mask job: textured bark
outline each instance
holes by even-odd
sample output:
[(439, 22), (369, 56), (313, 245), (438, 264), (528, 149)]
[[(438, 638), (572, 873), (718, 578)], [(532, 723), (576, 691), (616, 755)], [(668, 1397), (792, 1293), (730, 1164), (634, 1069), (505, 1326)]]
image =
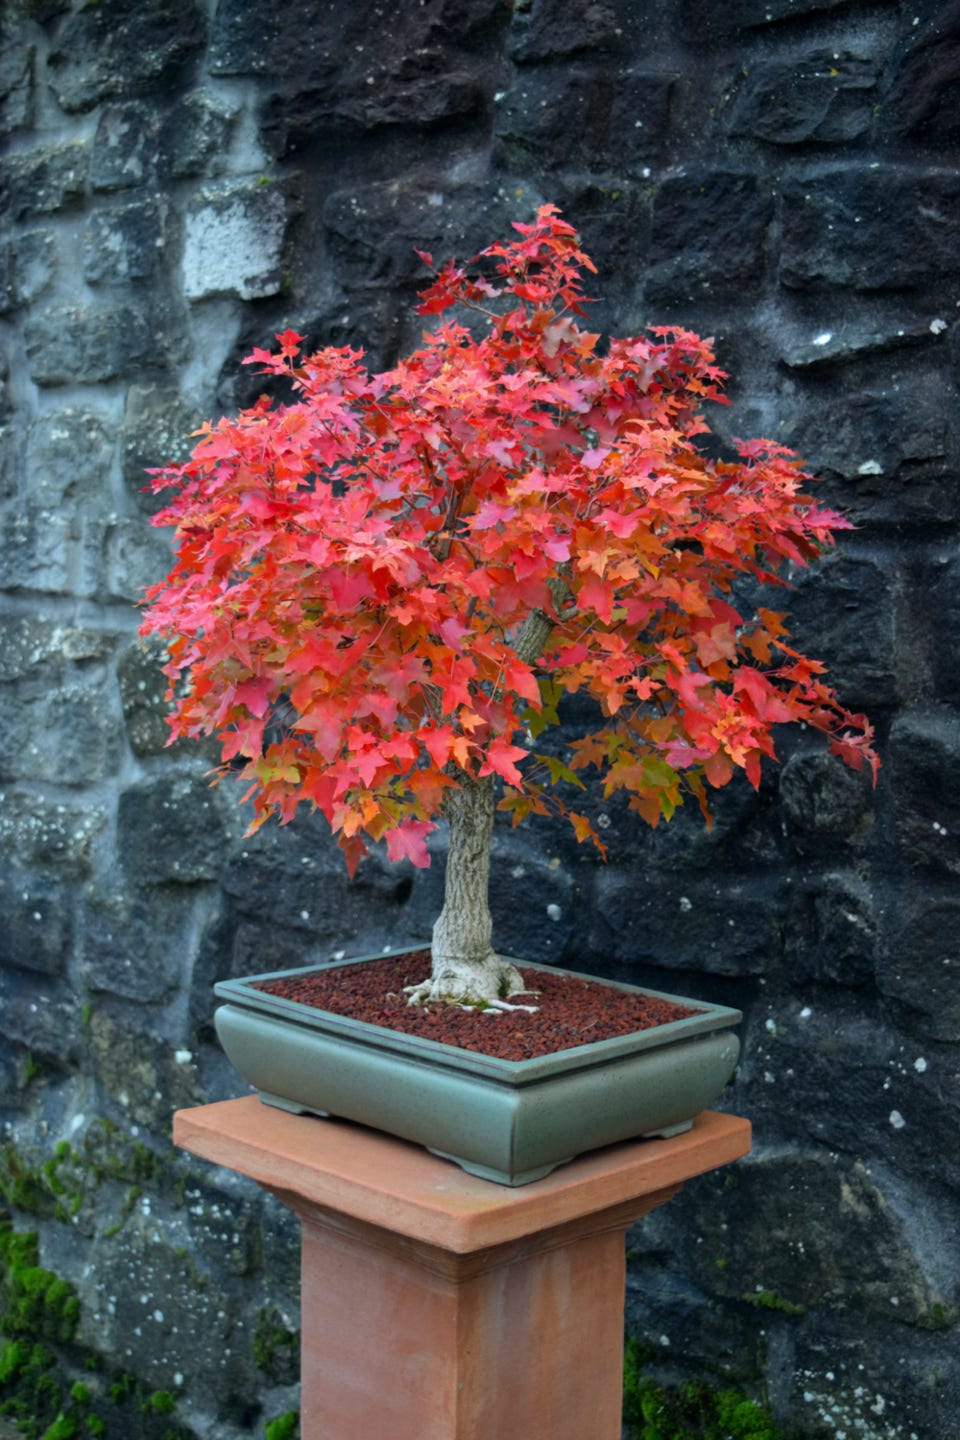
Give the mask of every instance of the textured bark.
[(410, 1003), (420, 1004), (432, 1001), (453, 1001), (465, 1004), (494, 1004), (524, 991), (522, 978), (514, 966), (498, 958), (492, 947), (492, 920), (489, 907), (489, 869), (494, 810), (494, 777), (475, 780), (462, 776), (458, 790), (449, 790), (444, 810), (450, 826), (450, 841), (446, 867), (444, 904), (433, 930), (431, 980), (410, 990)]

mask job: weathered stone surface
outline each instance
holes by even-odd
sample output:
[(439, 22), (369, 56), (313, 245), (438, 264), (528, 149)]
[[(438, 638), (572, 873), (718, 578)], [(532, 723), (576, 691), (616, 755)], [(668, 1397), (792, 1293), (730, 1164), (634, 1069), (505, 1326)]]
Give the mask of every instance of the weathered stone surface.
[(157, 159), (158, 139), (158, 124), (154, 112), (142, 104), (132, 102), (104, 106), (100, 111), (90, 162), (90, 184), (95, 191), (118, 191), (141, 185), (150, 178)]
[(152, 515), (167, 502), (163, 494), (155, 495), (147, 488), (150, 478), (145, 472), (149, 469), (182, 462), (187, 459), (195, 442), (189, 437), (198, 427), (201, 419), (196, 410), (182, 401), (176, 388), (159, 384), (131, 385), (127, 393), (121, 437), (123, 473), (128, 491), (141, 511)]
[(28, 874), (15, 874), (0, 877), (0, 971), (8, 965), (51, 976), (64, 974), (72, 938), (71, 913), (71, 898), (63, 888), (51, 891), (47, 885)]
[(170, 732), (164, 718), (170, 708), (165, 698), (167, 682), (161, 670), (161, 651), (155, 642), (141, 644), (135, 642), (126, 647), (118, 657), (117, 676), (128, 742), (134, 754), (141, 757), (160, 754), (165, 750)]
[(154, 0), (149, 4), (131, 9), (123, 0), (102, 0), (68, 16), (60, 28), (48, 61), (48, 72), (59, 103), (66, 112), (87, 111), (101, 101), (168, 86), (207, 38), (203, 9), (192, 0)]
[(112, 653), (113, 641), (109, 635), (101, 631), (44, 619), (37, 615), (0, 615), (0, 682), (15, 680), (39, 670), (51, 661), (87, 661), (104, 659)]
[(201, 191), (186, 212), (182, 269), (184, 293), (190, 301), (228, 293), (247, 300), (278, 294), (283, 287), (282, 264), (284, 239), (289, 218), (288, 202), (281, 186), (273, 181), (235, 181)]
[(143, 519), (129, 519), (123, 518), (108, 526), (104, 542), (101, 581), (105, 581), (103, 588), (110, 597), (139, 602), (148, 586), (156, 583), (169, 569), (171, 556), (169, 531), (151, 529)]
[(94, 384), (155, 367), (164, 360), (162, 341), (148, 316), (139, 308), (122, 304), (98, 309), (86, 307), (52, 308), (40, 312), (33, 318), (27, 339), (27, 352), (30, 374), (36, 383), (45, 386), (80, 382)]
[(784, 59), (776, 58), (753, 64), (729, 102), (724, 128), (732, 135), (747, 135), (785, 146), (811, 141), (826, 143), (849, 142), (869, 132), (876, 103), (880, 66), (871, 55), (832, 50), (812, 50)]
[(43, 867), (60, 880), (87, 875), (90, 871), (96, 839), (106, 826), (107, 815), (101, 806), (87, 802), (78, 805), (49, 800), (31, 791), (7, 788), (0, 795), (0, 842), (13, 863), (25, 867)]
[(44, 148), (8, 157), (0, 170), (0, 214), (5, 213), (10, 220), (17, 221), (26, 217), (56, 212), (78, 203), (84, 192), (87, 177), (88, 149), (84, 142), (74, 141), (58, 146)]
[(955, 887), (941, 882), (902, 889), (889, 925), (877, 976), (880, 991), (896, 1004), (897, 1014), (918, 1036), (956, 1043), (960, 1038), (960, 997), (958, 983), (960, 960), (957, 937), (960, 932), (960, 906)]
[(960, 707), (960, 666), (957, 662), (960, 655), (960, 558), (945, 553), (937, 556), (924, 576), (921, 600), (924, 614), (935, 617), (936, 622), (933, 628), (931, 661), (937, 694), (949, 704)]
[(226, 102), (213, 93), (195, 91), (188, 94), (174, 107), (161, 132), (160, 143), (169, 173), (176, 178), (221, 174), (226, 167), (228, 146), (239, 112), (239, 105)]
[(164, 238), (159, 208), (153, 201), (96, 211), (88, 218), (84, 240), (84, 277), (89, 284), (123, 283), (148, 279), (157, 274), (163, 259)]
[(901, 58), (884, 110), (887, 122), (897, 136), (914, 136), (927, 140), (949, 140), (960, 134), (960, 6), (954, 0), (936, 6)]
[(751, 1013), (737, 1079), (737, 1106), (748, 1106), (759, 1132), (806, 1145), (812, 1141), (838, 1154), (863, 1154), (863, 1136), (870, 1135), (870, 1153), (893, 1174), (937, 1177), (937, 1183), (955, 1187), (960, 1179), (960, 1161), (951, 1142), (960, 1109), (960, 1080), (953, 1065), (952, 1047), (902, 1030), (893, 1016), (901, 1007), (868, 991), (846, 997), (809, 983), (802, 970), (783, 977), (781, 995)]
[(805, 374), (827, 369), (834, 370), (841, 365), (927, 344), (941, 331), (936, 322), (910, 321), (882, 326), (867, 322), (844, 320), (834, 329), (822, 328), (816, 333), (799, 334), (782, 328), (778, 331), (781, 360), (789, 368)]
[(36, 49), (35, 45), (17, 39), (15, 29), (9, 21), (0, 19), (0, 135), (29, 127), (33, 122), (35, 106), (35, 85), (34, 80)]
[(210, 1415), (226, 1391), (241, 1392), (244, 1368), (251, 1366), (250, 1343), (237, 1329), (230, 1300), (221, 1285), (199, 1270), (190, 1252), (190, 1235), (184, 1219), (148, 1198), (143, 1206), (137, 1206), (116, 1239), (102, 1237), (93, 1247), (89, 1273), (76, 1276), (85, 1319), (79, 1336), (113, 1358), (117, 1366), (142, 1377), (149, 1390), (178, 1394), (183, 1390)]
[(0, 582), (9, 589), (60, 594), (70, 592), (72, 580), (70, 550), (74, 528), (69, 517), (8, 503), (4, 517), (5, 544), (0, 550)]
[[(89, 1043), (93, 1074), (110, 1106), (124, 1121), (147, 1126), (160, 1135), (168, 1135), (173, 1110), (202, 1103), (191, 1053), (188, 1049), (171, 1045), (150, 1033), (150, 1019), (138, 1013), (136, 1021), (116, 1017), (104, 1001), (93, 1005), (89, 1023)], [(161, 946), (156, 939), (152, 948), (158, 956)], [(168, 962), (168, 969), (179, 963), (180, 956)]]
[(232, 811), (227, 809), (232, 798), (210, 784), (204, 776), (175, 775), (150, 779), (124, 790), (119, 799), (117, 841), (120, 860), (130, 874), (150, 883), (191, 883), (218, 878), (222, 867)]
[(783, 899), (778, 879), (702, 880), (667, 873), (651, 876), (648, 884), (642, 876), (621, 873), (615, 869), (597, 872), (588, 933), (583, 937), (594, 964), (617, 967), (618, 978), (629, 979), (632, 968), (647, 967), (733, 976), (758, 975), (778, 967), (782, 954), (782, 937), (777, 914)]
[(534, 0), (534, 4), (515, 7), (514, 24), (510, 34), (509, 50), (512, 58), (519, 63), (550, 61), (578, 56), (585, 51), (613, 52), (623, 34), (615, 7), (600, 0)]
[(960, 266), (960, 180), (955, 171), (849, 165), (787, 178), (783, 187), (783, 236), (780, 267), (781, 282), (788, 287), (849, 286), (861, 291), (880, 291), (906, 288), (955, 273)]
[[(611, 75), (609, 68), (578, 68), (558, 70), (551, 68), (519, 72), (516, 82), (496, 106), (495, 135), (506, 165), (523, 174), (532, 163), (538, 173), (559, 167), (586, 168), (619, 176), (649, 170), (650, 163), (662, 158), (669, 134), (670, 104), (677, 76), (636, 68)], [(620, 143), (625, 132), (632, 136), (629, 151)]]
[(438, 261), (456, 251), (460, 259), (468, 258), (488, 243), (481, 237), (509, 228), (510, 219), (530, 219), (536, 202), (528, 191), (519, 206), (503, 192), (475, 187), (431, 188), (418, 183), (399, 181), (335, 191), (327, 197), (323, 217), (329, 243), (344, 277), (352, 284), (362, 286), (389, 286), (412, 281), (423, 284), (428, 275), (413, 247), (431, 252)]
[(644, 287), (648, 299), (660, 303), (711, 299), (717, 296), (748, 293), (757, 289), (763, 280), (768, 230), (774, 213), (772, 192), (766, 180), (748, 172), (699, 169), (667, 179), (658, 188), (654, 196), (649, 265)]
[(31, 303), (47, 289), (54, 277), (56, 269), (56, 248), (53, 232), (43, 230), (20, 233), (0, 248), (0, 314)]
[(909, 863), (960, 877), (960, 715), (946, 710), (931, 713), (906, 713), (899, 716), (892, 727), (887, 751), (895, 803), (896, 825), (901, 851)]
[(814, 566), (793, 577), (794, 588), (789, 599), (789, 627), (797, 647), (825, 662), (845, 704), (875, 711), (879, 705), (891, 703), (896, 696), (896, 624), (892, 578), (883, 562), (872, 555), (854, 555), (850, 545), (831, 552)]
[(321, 27), (316, 22), (316, 10), (312, 0), (293, 0), (285, 6), (253, 9), (243, 0), (220, 0), (212, 23), (207, 62), (213, 75), (277, 75), (295, 65), (297, 73), (309, 73), (324, 63), (332, 48), (339, 52), (344, 21), (338, 11), (331, 14), (329, 24)]
[(791, 842), (801, 854), (812, 855), (822, 858), (835, 850), (861, 852), (872, 838), (874, 821), (869, 783), (823, 750), (794, 754), (785, 763), (779, 777), (779, 790)]
[(81, 1032), (80, 1008), (72, 994), (59, 986), (55, 977), (35, 974), (11, 967), (0, 972), (0, 1030), (7, 1047), (15, 1047), (56, 1070), (63, 1070), (76, 1064), (79, 1056)]
[[(0, 699), (0, 773), (6, 779), (27, 779), (58, 782), (73, 785), (87, 785), (112, 774), (118, 762), (122, 743), (116, 710), (111, 702), (111, 688), (106, 676), (96, 671), (89, 675), (67, 675), (21, 681), (17, 686), (8, 686)], [(63, 724), (52, 725), (53, 717)]]
[(839, 872), (817, 876), (795, 890), (784, 919), (784, 966), (800, 980), (858, 986), (867, 984), (873, 979), (877, 960), (877, 920), (871, 888), (854, 872)]
[(741, 1162), (725, 1176), (727, 1204), (718, 1205), (713, 1194), (717, 1180), (698, 1188), (686, 1205), (695, 1212), (695, 1232), (704, 1238), (693, 1254), (693, 1269), (717, 1294), (750, 1302), (752, 1297), (771, 1296), (781, 1304), (815, 1312), (854, 1313), (861, 1324), (867, 1319), (920, 1325), (937, 1304), (943, 1306), (944, 1296), (915, 1245), (910, 1229), (877, 1181), (861, 1163), (845, 1164), (815, 1151), (788, 1155), (761, 1155)]
[[(164, 892), (130, 889), (95, 894), (84, 903), (78, 921), (77, 949), (79, 972), (86, 989), (144, 1003), (156, 1002), (169, 998), (180, 979), (185, 951), (188, 946), (189, 912), (181, 900)], [(128, 859), (122, 814), (118, 846), (122, 860)]]
[(27, 476), (31, 494), (39, 504), (49, 506), (68, 506), (84, 511), (101, 511), (113, 504), (108, 479), (115, 453), (115, 437), (95, 413), (71, 406), (48, 414), (36, 421), (29, 431), (27, 447)]

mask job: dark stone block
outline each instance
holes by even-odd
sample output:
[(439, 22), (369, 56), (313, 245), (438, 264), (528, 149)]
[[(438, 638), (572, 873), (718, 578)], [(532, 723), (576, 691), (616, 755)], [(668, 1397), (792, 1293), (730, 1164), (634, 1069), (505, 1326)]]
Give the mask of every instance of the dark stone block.
[(0, 313), (6, 313), (31, 303), (43, 293), (53, 281), (57, 267), (56, 244), (53, 232), (46, 230), (23, 232), (14, 236), (6, 245), (0, 248)]
[(251, 5), (248, 0), (218, 0), (207, 53), (207, 64), (212, 75), (277, 75), (294, 70), (296, 74), (309, 73), (330, 62), (327, 58), (332, 50), (339, 56), (342, 41), (343, 19), (336, 10), (325, 17), (323, 24), (318, 23), (315, 0), (292, 0), (286, 5)]
[(42, 505), (70, 508), (76, 511), (102, 511), (114, 502), (108, 481), (115, 450), (115, 439), (96, 414), (73, 406), (44, 415), (31, 426), (27, 444), (27, 482), (32, 498)]
[(35, 82), (36, 46), (17, 35), (16, 28), (7, 20), (0, 19), (0, 134), (9, 134), (15, 131), (28, 128), (33, 124), (35, 109)]
[(51, 663), (95, 661), (105, 659), (113, 653), (114, 643), (109, 634), (41, 618), (37, 615), (7, 615), (0, 618), (0, 682), (9, 682), (32, 674), (50, 672)]
[(159, 208), (153, 201), (93, 212), (87, 220), (84, 242), (84, 279), (91, 284), (113, 284), (152, 279), (156, 277), (162, 263), (164, 239)]
[(436, 868), (414, 872), (409, 865), (392, 865), (377, 851), (362, 860), (353, 880), (349, 878), (338, 847), (333, 843), (325, 822), (319, 816), (305, 814), (292, 825), (260, 832), (230, 855), (221, 883), (236, 916), (304, 934), (306, 943), (326, 946), (342, 955), (369, 953), (387, 945), (397, 948), (429, 938), (429, 929), (441, 905), (437, 903), (439, 880)]
[(176, 178), (218, 174), (225, 167), (229, 142), (239, 113), (239, 106), (225, 102), (213, 95), (198, 91), (186, 95), (172, 110), (162, 129), (160, 143), (168, 172)]
[(62, 108), (68, 112), (88, 111), (102, 100), (168, 88), (206, 40), (206, 24), (202, 8), (191, 0), (151, 0), (150, 4), (131, 7), (123, 0), (100, 0), (68, 16), (61, 26), (47, 63), (50, 82)]
[(851, 555), (849, 541), (846, 548), (834, 550), (814, 565), (792, 577), (793, 588), (787, 602), (789, 609), (787, 623), (793, 638), (792, 642), (803, 652), (827, 664), (827, 683), (834, 685), (845, 705), (866, 710), (874, 719), (877, 706), (892, 703), (897, 693), (896, 676), (897, 637), (893, 582), (889, 564), (867, 555)]
[(960, 174), (948, 169), (923, 171), (889, 166), (848, 166), (788, 177), (783, 184), (783, 234), (779, 279), (788, 287), (802, 289), (826, 285), (849, 287), (866, 292), (908, 288), (956, 273), (960, 266)]
[[(867, 1320), (917, 1325), (946, 1300), (894, 1202), (863, 1164), (844, 1161), (810, 1150), (748, 1157), (720, 1179), (695, 1187), (678, 1203), (692, 1234), (702, 1237), (702, 1243), (689, 1248), (694, 1275), (716, 1295), (748, 1302), (757, 1295), (773, 1296), (784, 1310), (791, 1306), (816, 1313), (852, 1314), (861, 1326)], [(714, 1192), (723, 1184), (723, 1204)]]
[(54, 977), (33, 974), (25, 970), (11, 968), (0, 972), (0, 1033), (9, 1046), (27, 1051), (34, 1060), (60, 1071), (77, 1066), (81, 1049), (81, 1011), (71, 993), (57, 985)]
[(51, 888), (45, 877), (28, 873), (0, 877), (0, 970), (9, 965), (51, 976), (64, 974), (69, 953), (72, 933), (72, 898), (67, 887)]
[(475, 187), (430, 188), (420, 183), (398, 182), (334, 191), (327, 199), (323, 217), (329, 245), (347, 285), (385, 287), (414, 283), (421, 287), (430, 277), (413, 247), (431, 252), (438, 264), (456, 253), (458, 259), (467, 259), (501, 235), (509, 234), (512, 219), (531, 220), (536, 207), (533, 196), (526, 194), (522, 205), (499, 190)]
[(76, 141), (57, 146), (43, 148), (7, 157), (0, 169), (0, 212), (15, 222), (30, 216), (49, 214), (77, 205), (82, 199), (87, 182), (88, 148), (84, 142)]
[(132, 384), (127, 393), (121, 437), (123, 473), (128, 492), (142, 512), (152, 515), (170, 501), (170, 492), (155, 494), (145, 487), (150, 483), (147, 470), (184, 462), (189, 456), (195, 443), (190, 434), (199, 428), (201, 418), (196, 410), (184, 403), (174, 387), (157, 383), (150, 385)]
[(653, 302), (705, 301), (726, 295), (742, 296), (756, 290), (763, 279), (768, 232), (774, 213), (771, 186), (764, 178), (744, 172), (724, 170), (697, 170), (665, 180), (654, 195), (648, 270), (645, 282), (646, 297)]
[[(866, 991), (847, 996), (806, 981), (792, 971), (781, 978), (786, 995), (770, 1005), (766, 1021), (759, 1010), (751, 1020), (737, 1077), (735, 1109), (749, 1113), (759, 1132), (805, 1145), (812, 1141), (834, 1153), (864, 1156), (866, 1146), (890, 1171), (919, 1177), (936, 1175), (937, 1182), (955, 1187), (960, 1181), (960, 1161), (952, 1141), (960, 1110), (960, 1079), (952, 1062), (951, 1047), (917, 1039), (893, 1025), (890, 1010), (905, 1013), (902, 1006)], [(797, 977), (804, 982), (802, 998), (795, 998)]]
[(910, 864), (960, 876), (960, 714), (944, 710), (922, 714), (905, 713), (899, 716), (892, 727), (887, 748), (895, 806), (896, 825), (901, 851)]
[(94, 138), (90, 166), (90, 184), (95, 191), (113, 192), (139, 186), (150, 180), (156, 163), (158, 147), (158, 120), (154, 111), (136, 102), (103, 106), (101, 110)]
[(159, 1002), (171, 997), (180, 981), (184, 957), (189, 945), (191, 915), (187, 903), (165, 891), (144, 892), (131, 887), (112, 892), (101, 886), (84, 904), (78, 919), (77, 953), (80, 978), (88, 990), (143, 1003)]
[(165, 719), (169, 708), (166, 696), (167, 681), (161, 670), (162, 646), (153, 641), (131, 644), (120, 655), (117, 666), (117, 676), (128, 741), (134, 754), (140, 757), (162, 754), (171, 733)]
[(864, 986), (872, 980), (877, 960), (877, 921), (871, 888), (854, 872), (843, 872), (822, 875), (805, 882), (801, 889), (795, 889), (785, 920), (784, 968), (800, 981), (825, 982), (848, 986)]
[[(126, 1019), (112, 1013), (104, 1004), (93, 1005), (89, 1026), (89, 1058), (92, 1075), (113, 1109), (125, 1122), (145, 1126), (160, 1136), (168, 1136), (172, 1111), (203, 1103), (205, 1097), (200, 1093), (190, 1052), (173, 1046), (152, 1033), (156, 1018), (136, 1011), (132, 1019)], [(153, 948), (159, 960), (161, 945), (155, 938)], [(179, 970), (181, 955), (171, 957)], [(141, 1288), (145, 1277), (142, 1273), (137, 1276)], [(125, 1238), (125, 1252), (130, 1239), (128, 1233)], [(146, 956), (139, 956), (140, 964), (145, 962)], [(172, 962), (164, 961), (168, 971)]]
[(228, 810), (230, 798), (201, 776), (175, 775), (146, 780), (126, 790), (119, 796), (117, 842), (119, 858), (128, 874), (140, 882), (185, 884), (216, 879), (223, 868), (233, 812)]
[(95, 593), (113, 598), (136, 602), (141, 600), (147, 587), (156, 583), (168, 572), (171, 562), (170, 531), (150, 527), (144, 519), (122, 518), (108, 525), (104, 537), (101, 562), (98, 566)]
[(513, 171), (526, 174), (530, 165), (552, 175), (558, 169), (585, 169), (628, 176), (663, 158), (669, 136), (670, 104), (677, 76), (634, 69), (613, 74), (607, 69), (551, 68), (521, 73), (496, 108), (495, 131), (499, 157)]
[(78, 804), (47, 800), (35, 791), (8, 789), (3, 792), (0, 810), (0, 841), (4, 843), (5, 852), (18, 867), (32, 868), (50, 875), (52, 883), (60, 885), (66, 880), (87, 876), (91, 873), (94, 848), (98, 837), (106, 827), (107, 817), (103, 808), (88, 801)]
[(52, 308), (36, 314), (28, 333), (26, 347), (31, 378), (41, 386), (79, 383), (94, 384), (155, 368), (165, 360), (164, 343), (150, 317), (142, 310), (129, 305), (119, 305), (96, 310), (86, 307)]
[(0, 772), (5, 778), (88, 785), (114, 774), (118, 767), (122, 750), (120, 727), (107, 678), (98, 667), (88, 674), (81, 672), (37, 679), (29, 678), (6, 688), (7, 693), (0, 697)]
[(954, 139), (960, 134), (960, 5), (954, 0), (935, 5), (932, 14), (900, 58), (891, 89), (884, 108), (886, 122), (896, 136), (938, 141)]
[(834, 851), (863, 851), (873, 836), (872, 793), (864, 777), (846, 767), (839, 759), (822, 751), (796, 754), (788, 759), (780, 773), (779, 788), (788, 825), (788, 837), (800, 854), (822, 857)]
[(490, 885), (490, 904), (493, 921), (493, 943), (499, 952), (530, 963), (555, 963), (576, 969), (583, 896), (577, 893), (576, 876), (555, 857), (549, 856), (536, 844), (537, 838), (531, 831), (529, 839), (512, 830), (499, 833), (493, 850)]
[(523, 63), (568, 59), (587, 51), (613, 52), (623, 36), (615, 7), (600, 0), (533, 0), (532, 5), (514, 6), (514, 20), (509, 39), (509, 53), (516, 62)]
[(73, 583), (70, 555), (74, 538), (74, 527), (68, 517), (60, 515), (54, 516), (33, 506), (7, 506), (4, 518), (5, 544), (0, 550), (0, 584), (12, 589), (43, 593), (62, 594), (70, 593)]
[(601, 965), (605, 974), (616, 970), (616, 978), (630, 980), (632, 970), (642, 967), (668, 971), (697, 971), (711, 975), (734, 976), (758, 975), (778, 968), (783, 953), (779, 913), (784, 901), (783, 887), (777, 878), (707, 879), (673, 872), (653, 875), (619, 873), (611, 868), (597, 872), (593, 900), (588, 913), (588, 929), (582, 938), (593, 965)]
[(729, 135), (744, 135), (786, 146), (814, 141), (822, 143), (847, 143), (869, 132), (877, 97), (879, 64), (868, 55), (817, 49), (793, 55), (790, 59), (760, 59), (749, 65), (747, 74), (730, 100), (723, 127)]
[[(859, 0), (734, 0), (721, 6), (710, 0), (680, 0), (681, 20), (677, 17), (687, 33), (694, 34), (703, 40), (776, 25), (786, 22), (819, 16), (824, 12), (843, 11), (857, 4)], [(748, 35), (742, 39), (754, 38)]]
[(937, 694), (943, 701), (960, 708), (960, 599), (960, 557), (943, 555), (931, 564), (925, 576), (922, 600), (925, 620), (931, 618), (930, 639), (932, 646), (932, 668)]
[(960, 930), (960, 907), (955, 884), (939, 882), (900, 892), (894, 914), (891, 918), (877, 973), (878, 988), (891, 1003), (900, 1022), (916, 1036), (954, 1044), (960, 1040), (960, 952), (956, 941)]

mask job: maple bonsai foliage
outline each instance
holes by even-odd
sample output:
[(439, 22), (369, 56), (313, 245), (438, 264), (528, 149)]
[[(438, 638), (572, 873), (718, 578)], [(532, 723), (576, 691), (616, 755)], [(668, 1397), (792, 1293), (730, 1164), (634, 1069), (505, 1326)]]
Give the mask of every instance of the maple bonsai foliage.
[[(242, 771), (258, 827), (273, 812), (286, 823), (302, 803), (320, 808), (354, 872), (368, 841), (384, 841), (389, 857), (428, 865), (427, 837), (442, 816), (450, 826), (444, 904), (433, 933), (433, 973), (410, 1000), (496, 1004), (524, 990), (519, 972), (495, 955), (487, 896), (494, 805), (521, 819), (559, 809), (568, 815), (578, 838), (599, 841), (589, 821), (563, 798), (596, 772), (606, 797), (619, 789), (652, 826), (692, 798), (709, 818), (708, 793), (742, 769), (755, 787), (776, 725), (797, 721), (826, 732), (830, 750), (856, 769), (877, 767), (869, 722), (848, 712), (822, 680), (823, 666), (792, 649), (781, 612), (740, 613), (730, 593), (738, 578), (781, 585), (783, 570), (815, 559), (847, 521), (815, 503), (798, 457), (770, 440), (737, 442), (736, 459), (711, 459), (699, 447), (705, 401), (725, 402), (709, 341), (673, 328), (604, 343), (584, 327), (583, 273), (595, 268), (554, 206), (544, 206), (511, 243), (494, 243), (465, 268), (446, 262), (420, 296), (419, 314), (442, 317), (417, 350), (386, 373), (370, 374), (353, 348), (301, 353), (302, 336), (287, 330), (276, 353), (256, 349), (247, 360), (290, 385), (289, 404), (262, 399), (236, 417), (203, 427), (190, 460), (155, 473), (153, 487), (176, 492), (155, 522), (177, 527), (176, 557), (168, 578), (148, 592), (143, 631), (167, 640), (173, 737), (219, 736), (224, 770)], [(599, 728), (570, 742), (561, 756), (536, 749), (564, 694), (581, 691), (598, 701)]]

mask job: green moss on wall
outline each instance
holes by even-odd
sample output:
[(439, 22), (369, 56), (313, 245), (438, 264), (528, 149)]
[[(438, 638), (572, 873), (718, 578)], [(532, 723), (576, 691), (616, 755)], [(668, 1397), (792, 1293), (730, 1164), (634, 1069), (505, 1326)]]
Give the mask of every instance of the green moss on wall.
[(687, 1382), (677, 1386), (660, 1387), (644, 1373), (644, 1365), (649, 1357), (635, 1341), (628, 1339), (625, 1348), (624, 1377), (624, 1422), (631, 1440), (787, 1440), (787, 1436), (777, 1429), (768, 1411), (735, 1388), (718, 1389), (703, 1382)]

